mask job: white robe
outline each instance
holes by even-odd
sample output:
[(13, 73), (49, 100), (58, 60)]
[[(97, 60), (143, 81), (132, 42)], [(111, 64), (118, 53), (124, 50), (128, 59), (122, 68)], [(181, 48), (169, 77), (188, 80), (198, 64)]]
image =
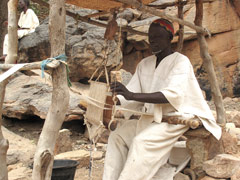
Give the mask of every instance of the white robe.
[[(151, 56), (144, 59), (138, 65), (135, 73), (127, 86), (130, 91), (138, 93), (145, 93), (162, 92), (169, 102), (168, 104), (158, 104), (142, 103), (134, 101), (127, 101), (122, 96), (118, 96), (122, 106), (126, 108), (137, 110), (144, 110), (153, 116), (144, 115), (138, 120), (129, 120), (122, 123), (115, 131), (111, 132), (110, 136), (108, 140), (108, 144), (104, 167), (103, 180), (150, 180), (167, 161), (169, 157), (171, 149), (181, 135), (189, 129), (184, 125), (175, 125), (162, 122), (162, 115), (177, 112), (183, 115), (190, 114), (197, 115), (201, 120), (206, 129), (210, 131), (218, 140), (221, 136), (221, 128), (217, 125), (211, 112), (203, 96), (197, 81), (194, 75), (193, 69), (188, 57), (176, 52), (164, 58), (156, 69), (156, 56)], [(173, 179), (173, 177), (168, 177), (168, 179)], [(163, 179), (167, 177), (160, 177)]]
[(143, 110), (149, 113), (154, 113), (154, 121), (160, 123), (162, 119), (162, 115), (165, 114), (176, 111), (176, 112), (184, 114), (190, 114), (198, 116), (201, 121), (206, 129), (210, 132), (219, 140), (221, 136), (221, 128), (217, 125), (212, 113), (207, 103), (204, 98), (201, 90), (194, 73), (192, 65), (187, 57), (177, 52), (176, 52), (164, 58), (160, 63), (156, 69), (156, 56), (152, 55), (142, 60), (138, 65), (135, 73), (130, 81), (127, 86), (130, 91), (138, 93), (147, 93), (162, 92), (168, 101), (169, 101), (170, 105), (154, 104), (147, 103), (143, 104), (135, 101), (129, 101), (125, 100), (123, 96), (118, 96), (122, 106), (133, 109), (140, 110), (143, 105)]
[[(21, 28), (28, 28), (26, 29), (22, 29), (17, 31), (18, 37), (18, 39), (23, 38), (21, 37), (25, 36), (30, 33), (34, 32), (37, 26), (39, 26), (39, 22), (38, 18), (32, 9), (29, 9), (25, 12), (27, 13), (21, 12), (20, 17), (18, 22), (18, 26)], [(8, 54), (8, 34), (6, 34), (4, 39), (3, 50), (3, 54), (6, 55)]]

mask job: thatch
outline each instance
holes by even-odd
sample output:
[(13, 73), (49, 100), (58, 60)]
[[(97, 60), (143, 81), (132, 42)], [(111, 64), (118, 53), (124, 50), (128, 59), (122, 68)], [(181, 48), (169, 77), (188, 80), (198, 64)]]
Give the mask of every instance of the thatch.
[[(112, 1), (114, 0), (66, 0), (66, 3), (71, 4), (84, 8), (100, 10), (104, 10), (104, 11), (108, 10), (112, 8), (120, 7), (124, 4), (117, 2)], [(145, 4), (148, 4), (156, 0), (143, 0), (141, 1)]]

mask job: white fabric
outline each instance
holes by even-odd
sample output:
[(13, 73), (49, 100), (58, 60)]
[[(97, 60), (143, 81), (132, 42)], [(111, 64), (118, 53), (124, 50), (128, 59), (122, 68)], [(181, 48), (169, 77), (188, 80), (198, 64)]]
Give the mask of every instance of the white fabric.
[(110, 134), (104, 168), (103, 180), (149, 180), (155, 175), (159, 168), (163, 166), (168, 160), (171, 149), (179, 137), (188, 130), (188, 127), (183, 125), (174, 125), (162, 122), (162, 116), (175, 113), (184, 115), (194, 115), (199, 116), (206, 129), (210, 131), (218, 140), (221, 136), (221, 128), (217, 125), (211, 112), (203, 96), (198, 83), (196, 79), (189, 59), (185, 56), (176, 52), (164, 58), (156, 69), (156, 56), (151, 56), (142, 60), (138, 65), (135, 73), (127, 86), (130, 91), (137, 93), (147, 93), (162, 92), (169, 102), (168, 104), (159, 104), (141, 103), (134, 101), (127, 101), (121, 96), (118, 97), (123, 107), (135, 110), (141, 110), (153, 115), (142, 115), (138, 121), (134, 120), (127, 121)]
[[(151, 180), (158, 171), (160, 167), (164, 165), (167, 161), (169, 157), (171, 149), (175, 143), (182, 134), (188, 130), (188, 127), (181, 125), (173, 125), (166, 123), (160, 123), (152, 122), (152, 118), (149, 116), (145, 116), (147, 117), (143, 117), (145, 121), (145, 128), (138, 132), (139, 122), (143, 121), (133, 120), (129, 120), (124, 122), (119, 128), (119, 125), (115, 131), (111, 132), (110, 136), (108, 140), (108, 144), (104, 167), (103, 180)], [(163, 176), (161, 178), (165, 179)]]
[[(18, 22), (18, 26), (21, 28), (28, 28), (26, 29), (21, 29), (17, 31), (18, 37), (18, 39), (23, 38), (21, 37), (25, 36), (30, 33), (34, 32), (37, 26), (39, 26), (39, 22), (38, 18), (32, 9), (29, 9), (25, 12), (27, 13), (21, 12), (20, 17)], [(8, 54), (8, 34), (6, 34), (4, 39), (3, 52), (4, 55)]]
[(131, 102), (126, 100), (120, 94), (118, 97), (122, 105), (129, 108), (136, 109), (136, 105), (138, 105), (138, 110), (142, 104), (143, 110), (154, 114), (154, 121), (160, 123), (163, 115), (173, 111), (177, 111), (183, 114), (192, 114), (198, 116), (201, 121), (206, 129), (210, 132), (219, 140), (221, 136), (221, 128), (217, 125), (212, 113), (203, 96), (200, 88), (195, 76), (191, 63), (187, 57), (177, 52), (175, 52), (162, 60), (155, 70), (156, 62), (156, 56), (150, 56), (142, 60), (138, 65), (135, 73), (127, 86), (128, 89), (133, 92), (144, 93), (150, 93), (157, 92), (161, 91), (171, 104), (166, 105), (145, 103), (145, 104), (132, 101)]

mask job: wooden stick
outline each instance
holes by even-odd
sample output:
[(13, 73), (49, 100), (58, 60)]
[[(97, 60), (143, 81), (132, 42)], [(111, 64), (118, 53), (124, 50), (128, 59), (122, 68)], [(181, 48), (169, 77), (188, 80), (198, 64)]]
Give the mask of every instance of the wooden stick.
[[(52, 70), (52, 85), (53, 83), (52, 101), (44, 125), (43, 129), (41, 134), (37, 145), (37, 149), (34, 158), (34, 164), (32, 178), (34, 180), (50, 180), (51, 178), (53, 162), (54, 147), (59, 133), (59, 131), (65, 118), (66, 113), (68, 109), (69, 103), (69, 90), (67, 80), (67, 74), (65, 65), (62, 62), (57, 68)], [(49, 34), (51, 47), (51, 58), (61, 54), (65, 54), (65, 23), (66, 17), (65, 4), (65, 0), (50, 0), (49, 30)]]
[(209, 34), (209, 31), (206, 29), (200, 26), (197, 26), (190, 22), (186, 21), (185, 21), (174, 16), (168, 15), (165, 13), (159, 10), (152, 7), (149, 7), (140, 2), (136, 0), (115, 0), (115, 1), (124, 3), (130, 5), (134, 6), (134, 7), (143, 12), (153, 14), (153, 15), (168, 19), (175, 22), (178, 22), (179, 24), (187, 26), (195, 30), (200, 33), (207, 34)]
[(102, 12), (100, 12), (88, 15), (87, 15), (83, 17), (87, 18), (100, 17), (106, 15), (112, 15), (108, 12), (104, 11)]
[[(159, 9), (164, 9), (168, 7), (177, 6), (179, 5), (179, 2), (175, 0), (172, 1), (174, 2), (169, 2), (158, 5), (148, 5), (146, 6), (153, 7)], [(195, 3), (194, 1), (190, 0), (185, 0), (187, 1), (182, 1), (182, 5), (191, 4)], [(203, 3), (210, 3), (215, 1), (217, 0), (204, 0)]]
[(174, 2), (169, 2), (158, 5), (148, 5), (146, 6), (153, 7), (159, 9), (164, 9), (168, 7), (177, 6), (181, 4), (183, 6), (187, 4), (188, 2), (188, 0), (179, 2), (180, 1), (176, 1), (174, 0)]
[[(15, 63), (17, 59), (18, 35), (17, 37), (17, 10), (18, 0), (9, 0), (8, 5), (8, 50), (8, 54), (6, 58), (5, 63)], [(4, 80), (4, 81), (0, 83), (0, 179), (3, 180), (7, 180), (8, 178), (8, 173), (6, 160), (7, 152), (9, 145), (9, 144), (8, 140), (4, 138), (1, 127), (2, 123), (2, 111), (5, 94), (6, 85), (8, 84), (7, 80)], [(2, 71), (0, 68), (0, 73), (2, 73)]]
[[(26, 65), (19, 70), (28, 70), (37, 69), (41, 69), (41, 62), (34, 62), (32, 63), (26, 63)], [(57, 60), (51, 60), (53, 61), (47, 64), (46, 65), (46, 69), (53, 69), (57, 68), (60, 64), (61, 63)], [(9, 69), (15, 66), (17, 64), (0, 64), (0, 69), (4, 71)]]
[[(208, 47), (204, 34), (200, 33), (197, 33), (198, 40), (200, 48), (200, 54), (203, 60), (204, 68), (205, 66), (208, 75), (211, 87), (212, 94), (214, 99), (215, 107), (216, 105), (217, 118), (217, 122), (222, 125), (223, 125), (226, 123), (225, 116), (225, 111), (224, 109), (222, 97), (218, 83), (217, 78), (215, 73), (213, 64), (212, 59), (208, 51)], [(199, 26), (202, 26), (203, 12), (203, 4), (202, 0), (196, 0), (196, 9), (195, 24)]]
[[(92, 20), (86, 16), (81, 16), (78, 14), (73, 13), (69, 11), (66, 11), (67, 15), (74, 18), (75, 20), (84, 22), (95, 25), (101, 27), (106, 28), (107, 26), (108, 25), (97, 21)], [(128, 26), (126, 27), (121, 27), (121, 31), (125, 32), (129, 32), (135, 34), (141, 35), (143, 36), (147, 36), (147, 33), (142, 32), (135, 30), (132, 28)], [(41, 0), (32, 0), (32, 1), (41, 5), (45, 7), (49, 8), (49, 4), (48, 3)], [(118, 31), (120, 31), (120, 27), (118, 25)]]
[[(183, 45), (184, 41), (184, 25), (179, 24), (179, 34), (177, 46), (177, 50), (178, 52), (182, 52)], [(178, 2), (178, 17), (183, 20), (184, 16), (183, 15), (183, 8), (184, 6), (182, 2), (184, 1), (180, 0)]]
[[(200, 121), (198, 117), (194, 116), (196, 117), (186, 119), (186, 118), (181, 117), (177, 116), (163, 116), (162, 121), (162, 122), (166, 122), (166, 123), (178, 125), (179, 124), (186, 125), (190, 127), (192, 129), (196, 129), (202, 126), (203, 126), (202, 122)], [(116, 117), (114, 121), (110, 121), (110, 119), (108, 120), (111, 123), (108, 124), (108, 129), (112, 131), (114, 131), (117, 127), (118, 122), (124, 119), (124, 117), (118, 117), (117, 119)], [(107, 122), (107, 118), (106, 120)]]

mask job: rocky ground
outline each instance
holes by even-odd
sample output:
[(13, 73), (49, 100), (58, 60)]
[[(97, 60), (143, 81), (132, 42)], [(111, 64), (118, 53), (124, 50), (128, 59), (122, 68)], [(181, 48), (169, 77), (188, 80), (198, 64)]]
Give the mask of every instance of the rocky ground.
[[(36, 117), (31, 120), (26, 120), (10, 119), (5, 117), (3, 123), (4, 127), (8, 129), (3, 129), (5, 137), (9, 139), (10, 145), (8, 152), (8, 158), (9, 180), (14, 180), (27, 179), (31, 177), (33, 157), (36, 146), (37, 141), (44, 123), (43, 121)], [(76, 171), (75, 178), (77, 180), (88, 180), (91, 174), (92, 179), (96, 180), (100, 180), (103, 172), (104, 156), (106, 149), (106, 144), (100, 143), (94, 148), (84, 134), (84, 130), (85, 128), (82, 121), (78, 121), (74, 120), (76, 121), (65, 122), (62, 127), (62, 129), (68, 129), (70, 133), (64, 136), (66, 137), (61, 137), (61, 141), (70, 142), (71, 150), (68, 150), (68, 153), (63, 153), (54, 157), (57, 158), (74, 159), (79, 161), (80, 163)], [(240, 108), (240, 98), (225, 98), (224, 100), (226, 111), (231, 114), (239, 112)], [(90, 167), (90, 151), (93, 159)], [(214, 109), (213, 102), (209, 102), (210, 107)]]

